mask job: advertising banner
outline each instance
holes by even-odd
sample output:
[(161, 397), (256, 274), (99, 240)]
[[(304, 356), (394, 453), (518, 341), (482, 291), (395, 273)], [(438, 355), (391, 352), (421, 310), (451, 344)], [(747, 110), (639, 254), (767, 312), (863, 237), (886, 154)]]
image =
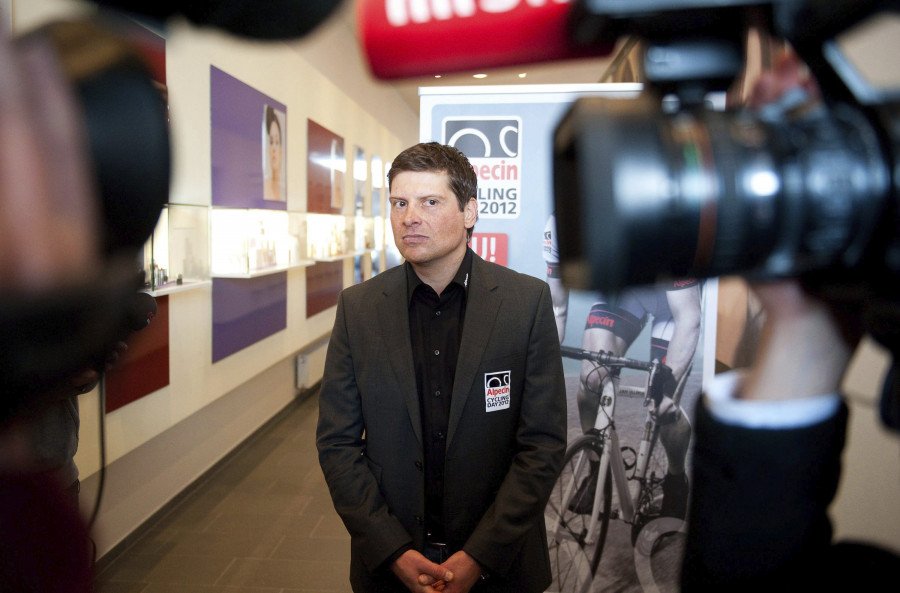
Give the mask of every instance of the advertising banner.
[[(714, 331), (715, 323), (704, 321), (705, 300), (713, 283), (687, 278), (662, 286), (633, 289), (615, 295), (569, 290), (559, 278), (558, 240), (567, 223), (556, 219), (553, 209), (553, 134), (558, 121), (576, 98), (589, 95), (627, 100), (640, 92), (640, 84), (420, 88), (420, 139), (457, 146), (469, 158), (478, 178), (478, 217), (470, 246), (482, 258), (549, 282), (563, 354), (568, 404), (568, 446), (566, 463), (545, 512), (553, 578), (552, 591), (569, 593), (677, 590), (685, 530), (684, 513), (690, 489), (687, 477), (690, 464), (691, 418), (705, 372), (712, 369), (713, 356), (704, 352), (704, 329)], [(676, 381), (658, 405), (651, 397), (649, 364), (669, 366)], [(504, 405), (502, 376), (485, 385), (486, 412)], [(599, 364), (583, 358), (582, 351), (612, 353), (632, 360), (626, 365)]]

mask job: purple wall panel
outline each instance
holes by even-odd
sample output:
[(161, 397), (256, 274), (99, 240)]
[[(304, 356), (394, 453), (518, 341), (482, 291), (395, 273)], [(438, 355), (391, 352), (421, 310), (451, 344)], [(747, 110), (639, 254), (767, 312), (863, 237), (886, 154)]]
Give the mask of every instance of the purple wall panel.
[(213, 333), (212, 362), (216, 362), (277, 332), (286, 329), (287, 289), (287, 272), (247, 279), (232, 279), (214, 278), (212, 295)]
[(211, 65), (210, 73), (211, 95), (211, 126), (212, 206), (286, 210), (286, 202), (265, 200), (263, 196), (263, 124), (266, 105), (286, 114), (286, 106)]
[[(264, 117), (266, 105), (285, 115), (285, 106), (215, 67), (210, 67), (212, 206), (286, 210), (285, 201), (264, 200)], [(249, 279), (214, 279), (212, 289), (213, 315), (212, 361), (216, 362), (277, 332), (286, 329), (287, 305), (287, 273), (281, 273)]]

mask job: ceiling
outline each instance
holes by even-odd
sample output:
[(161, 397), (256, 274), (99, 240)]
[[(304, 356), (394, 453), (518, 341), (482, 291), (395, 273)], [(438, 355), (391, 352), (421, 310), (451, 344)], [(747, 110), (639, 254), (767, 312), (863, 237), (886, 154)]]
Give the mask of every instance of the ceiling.
[[(418, 91), (419, 87), (451, 86), (486, 86), (501, 85), (595, 83), (599, 81), (610, 62), (610, 58), (602, 59), (587, 59), (537, 64), (523, 65), (512, 68), (487, 70), (443, 75), (439, 78), (432, 76), (392, 82), (392, 85), (415, 112), (419, 114), (419, 100)], [(484, 78), (472, 78), (475, 73), (488, 75)], [(519, 76), (524, 73), (524, 77)]]

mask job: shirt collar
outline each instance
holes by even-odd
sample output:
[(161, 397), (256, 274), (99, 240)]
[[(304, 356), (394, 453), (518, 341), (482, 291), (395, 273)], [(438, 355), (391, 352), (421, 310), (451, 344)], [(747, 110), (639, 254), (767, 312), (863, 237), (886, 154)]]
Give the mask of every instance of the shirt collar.
[[(473, 251), (467, 247), (464, 257), (456, 273), (450, 283), (460, 285), (464, 290), (464, 295), (468, 294), (468, 287), (471, 281), (471, 275), (473, 256)], [(412, 298), (415, 291), (418, 287), (424, 283), (415, 272), (409, 262), (405, 262), (407, 281), (407, 289), (408, 305), (411, 304)]]

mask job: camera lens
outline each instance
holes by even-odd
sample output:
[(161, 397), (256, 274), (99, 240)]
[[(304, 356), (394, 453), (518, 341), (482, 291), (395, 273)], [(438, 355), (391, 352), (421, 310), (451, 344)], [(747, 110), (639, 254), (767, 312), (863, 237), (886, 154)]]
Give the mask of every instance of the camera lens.
[(664, 113), (658, 100), (646, 95), (634, 100), (595, 98), (580, 99), (559, 124), (555, 138), (555, 205), (560, 234), (560, 257), (564, 281), (576, 288), (613, 290), (675, 278), (744, 273), (765, 277), (787, 276), (836, 264), (850, 267), (858, 264), (889, 199), (889, 172), (875, 130), (862, 113), (849, 108), (820, 109), (795, 120), (763, 121), (748, 112), (721, 112), (702, 108)]
[(109, 23), (84, 19), (49, 23), (23, 37), (22, 42), (40, 38), (50, 41), (55, 50), (63, 71), (76, 90), (81, 107), (102, 208), (105, 252), (110, 255), (122, 251), (133, 253), (141, 248), (154, 229), (162, 207), (168, 200), (171, 160), (166, 105), (143, 60), (133, 45), (113, 28), (114, 22)]

